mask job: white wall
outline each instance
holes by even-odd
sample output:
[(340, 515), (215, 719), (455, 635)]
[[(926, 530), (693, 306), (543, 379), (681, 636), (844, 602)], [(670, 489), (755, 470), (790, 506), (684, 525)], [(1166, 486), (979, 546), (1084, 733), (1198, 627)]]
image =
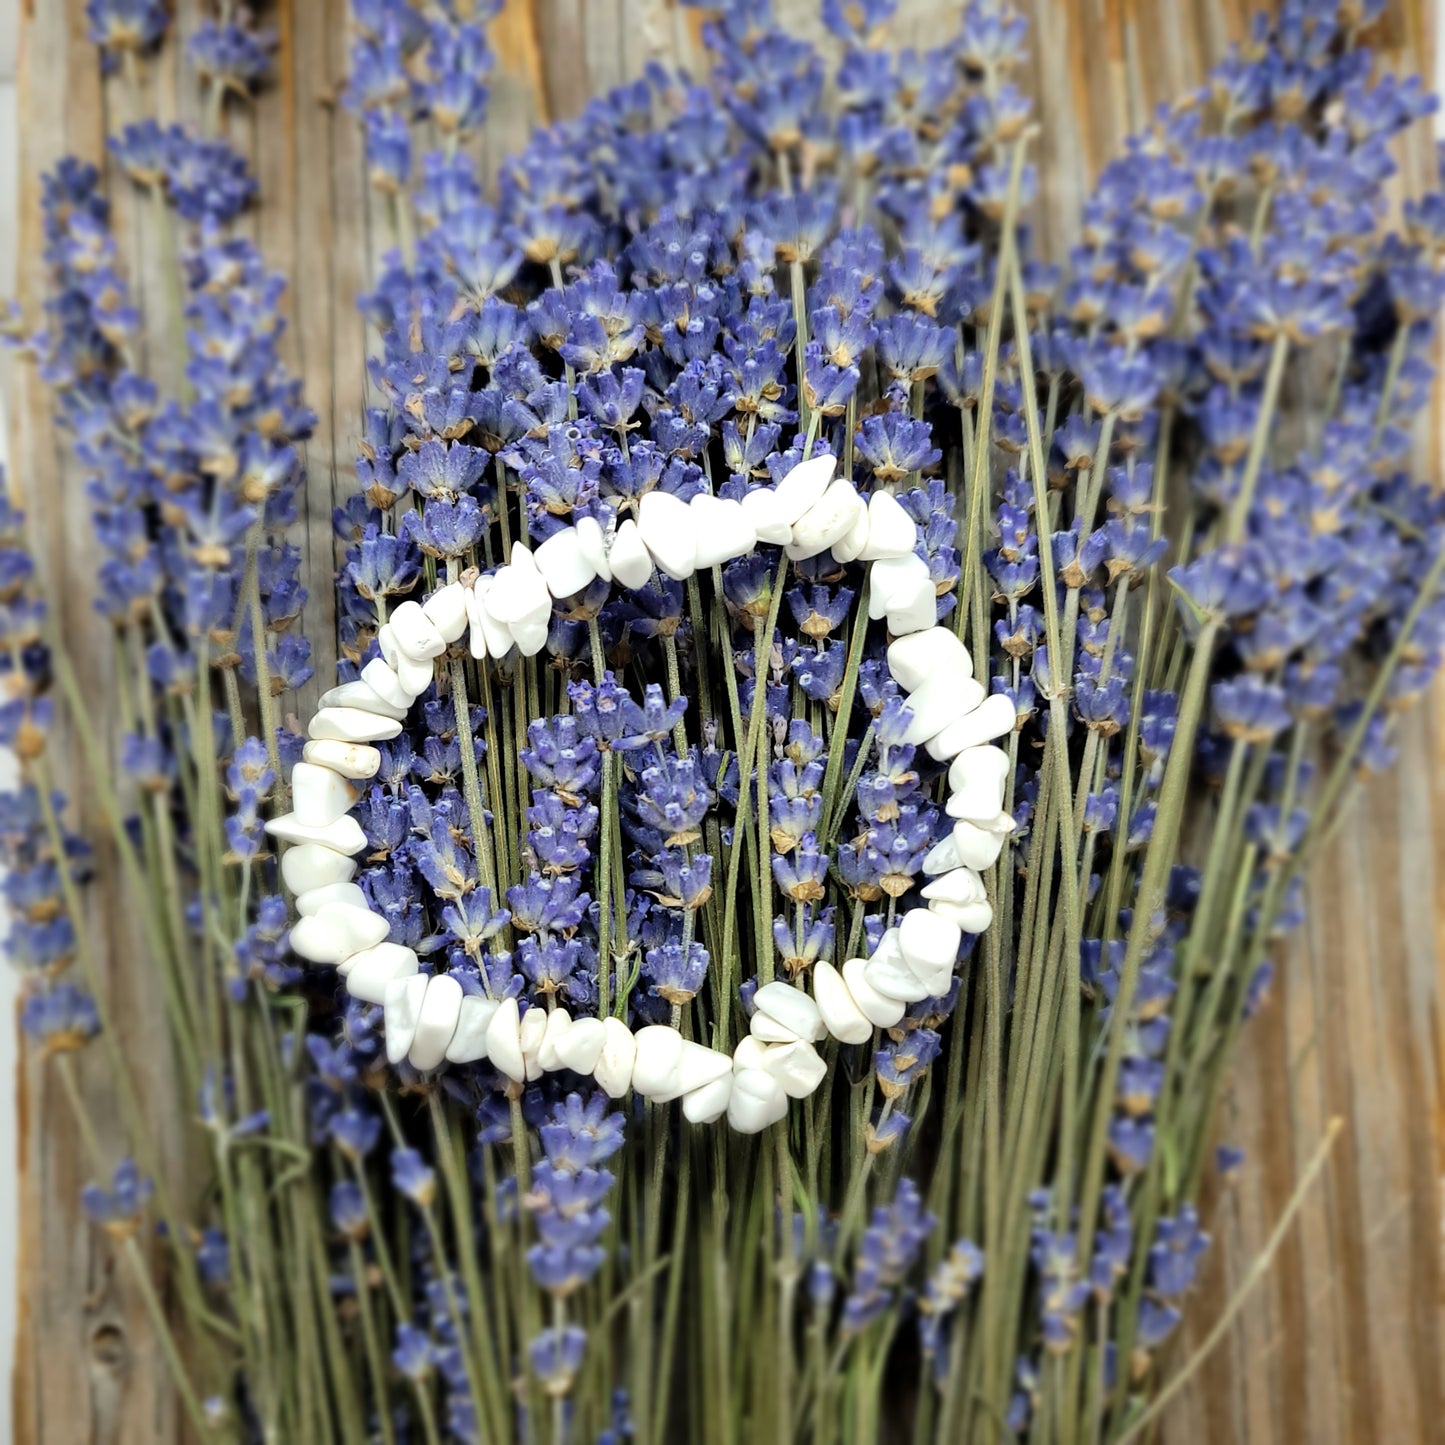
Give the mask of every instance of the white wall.
[[(18, 1233), (17, 1203), (18, 1155), (16, 1072), (18, 1066), (16, 1030), (13, 1023), (17, 979), (15, 973), (0, 960), (0, 1440), (8, 1439), (11, 1419), (11, 1399), (17, 1301), (15, 1288)], [(18, 25), (18, 0), (0, 0), (0, 298), (14, 293), (16, 214), (18, 199), (16, 60), (15, 48)], [(0, 790), (14, 786), (16, 760), (8, 751), (0, 752)], [(0, 393), (0, 463), (6, 460), (7, 434), (3, 397)]]

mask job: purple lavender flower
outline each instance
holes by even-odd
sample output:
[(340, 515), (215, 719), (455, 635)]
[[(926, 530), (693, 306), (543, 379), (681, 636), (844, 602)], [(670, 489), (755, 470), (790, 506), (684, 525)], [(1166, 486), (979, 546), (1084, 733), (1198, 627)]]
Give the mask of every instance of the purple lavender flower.
[(133, 1236), (139, 1228), (153, 1191), (152, 1181), (141, 1175), (132, 1159), (126, 1157), (117, 1165), (109, 1189), (90, 1183), (81, 1190), (81, 1203), (88, 1219), (115, 1239), (124, 1240)]
[(860, 1244), (851, 1290), (844, 1302), (843, 1329), (850, 1335), (859, 1333), (878, 1318), (893, 1304), (894, 1292), (910, 1272), (922, 1246), (937, 1222), (923, 1207), (917, 1187), (905, 1177), (899, 1183), (893, 1204), (877, 1206)]

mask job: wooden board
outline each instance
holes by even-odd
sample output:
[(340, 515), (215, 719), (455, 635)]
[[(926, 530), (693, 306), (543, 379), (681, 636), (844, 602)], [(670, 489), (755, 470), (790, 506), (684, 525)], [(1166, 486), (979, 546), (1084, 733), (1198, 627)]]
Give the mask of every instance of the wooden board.
[[(1311, 922), (1283, 957), (1272, 1005), (1250, 1029), (1225, 1102), (1221, 1136), (1249, 1150), (1242, 1179), (1211, 1210), (1216, 1242), (1189, 1328), (1203, 1335), (1258, 1252), (1330, 1116), (1348, 1125), (1272, 1272), (1167, 1419), (1169, 1445), (1286, 1445), (1441, 1439), (1440, 1174), (1444, 1110), (1439, 1009), (1445, 911), (1436, 901), (1445, 871), (1445, 736), (1435, 708), (1409, 720), (1398, 771), (1370, 789), (1313, 878)], [(298, 535), (310, 594), (302, 625), (314, 648), (318, 676), (298, 701), (309, 712), (334, 660), (331, 507), (347, 493), (365, 389), (365, 339), (353, 299), (389, 236), (368, 195), (354, 121), (332, 103), (346, 74), (346, 0), (276, 0), (269, 13), (281, 36), (276, 81), (231, 134), (249, 150), (267, 202), (250, 222), (271, 263), (291, 275), (287, 360), (302, 375), (321, 422), (308, 449), (309, 478)], [(174, 1401), (134, 1290), (109, 1269), (77, 1211), (76, 1192), (88, 1173), (67, 1114), (41, 1069), (23, 1071), (21, 1318), (13, 1440), (26, 1442), (165, 1442), (179, 1438)], [(1162, 99), (1184, 90), (1247, 24), (1246, 0), (1027, 0), (1034, 56), (1029, 81), (1041, 121), (1038, 237), (1052, 255), (1065, 249), (1086, 188), (1123, 133)], [(638, 73), (653, 56), (697, 64), (696, 16), (665, 0), (509, 0), (493, 31), (499, 54), (489, 128), (478, 148), (489, 173), (539, 119), (575, 112), (589, 95)], [(84, 0), (21, 0), (21, 289), (32, 304), (41, 285), (38, 175), (68, 151), (102, 164), (105, 129), (133, 114), (121, 81), (101, 82), (85, 35)], [(81, 482), (55, 442), (44, 392), (29, 370), (5, 361), (15, 482), (31, 510), (42, 573), (96, 706), (107, 696), (109, 646), (90, 607), (94, 583)], [(89, 922), (132, 1055), (150, 1061), (144, 1083), (150, 1113), (176, 1131), (191, 1108), (170, 1089), (162, 1029), (148, 1018), (141, 950), (101, 920), (118, 917), (113, 862), (102, 845)], [(153, 337), (170, 327), (169, 284), (149, 215), (118, 185), (117, 223)], [(1382, 28), (1390, 63), (1430, 74), (1434, 17), (1424, 0), (1395, 0)], [(173, 43), (147, 82), (147, 105), (194, 122), (198, 105)], [(903, 0), (901, 38), (921, 45), (956, 23), (958, 4)], [(114, 1119), (98, 1050), (84, 1066), (83, 1084), (102, 1125)], [(813, 0), (779, 0), (799, 34), (819, 33)], [(203, 14), (202, 0), (175, 0), (181, 35)], [(77, 798), (79, 822), (93, 839), (101, 835), (92, 806)], [(163, 1141), (184, 1189), (179, 1139)]]

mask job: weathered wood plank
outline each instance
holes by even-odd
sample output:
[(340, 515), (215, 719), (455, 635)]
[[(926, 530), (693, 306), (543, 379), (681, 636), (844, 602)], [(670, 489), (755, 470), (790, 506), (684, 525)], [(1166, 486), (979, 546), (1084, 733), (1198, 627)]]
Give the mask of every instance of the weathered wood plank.
[[(27, 1070), (28, 1127), (24, 1139), (22, 1226), (26, 1261), (37, 1272), (29, 1284), (16, 1370), (15, 1437), (20, 1441), (58, 1439), (113, 1441), (174, 1435), (169, 1386), (136, 1296), (112, 1277), (112, 1262), (78, 1214), (78, 1188), (94, 1171), (76, 1146), (73, 1120), (54, 1082), (32, 1063)], [(113, 681), (109, 643), (94, 614), (95, 578), (83, 547), (87, 513), (80, 480), (50, 428), (50, 404), (33, 375), (12, 375), (13, 473), (18, 492), (28, 507), (38, 566), (74, 654), (87, 697), (100, 711), (108, 700)], [(21, 38), (22, 160), (20, 285), (30, 297), (39, 291), (39, 174), (68, 152), (102, 163), (108, 101), (86, 45), (83, 0), (66, 0), (26, 15)], [(116, 1006), (117, 1027), (137, 1043), (139, 1084), (156, 1124), (162, 1156), (179, 1165), (173, 1092), (167, 1086), (165, 1038), (151, 1021), (134, 977), (122, 988), (121, 960), (142, 956), (124, 929), (106, 930), (105, 920), (124, 917), (117, 867), (92, 801), (81, 791), (71, 798), (77, 824), (97, 843), (97, 882), (88, 890), (85, 928)], [(113, 1094), (99, 1053), (81, 1061), (82, 1087), (103, 1138), (116, 1132)], [(59, 758), (70, 756), (74, 745), (61, 730), (53, 745)]]

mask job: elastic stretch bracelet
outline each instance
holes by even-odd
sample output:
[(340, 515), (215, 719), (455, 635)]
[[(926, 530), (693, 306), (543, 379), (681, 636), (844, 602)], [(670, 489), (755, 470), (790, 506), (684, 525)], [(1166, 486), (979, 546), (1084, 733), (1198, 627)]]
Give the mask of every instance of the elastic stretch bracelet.
[[(311, 963), (336, 965), (351, 996), (384, 1008), (387, 1058), (424, 1072), (486, 1060), (516, 1086), (558, 1069), (591, 1076), (614, 1099), (632, 1090), (658, 1103), (679, 1099), (688, 1121), (707, 1124), (724, 1116), (739, 1132), (757, 1132), (785, 1117), (789, 1100), (811, 1095), (828, 1071), (814, 1044), (828, 1036), (855, 1045), (899, 1024), (909, 1005), (948, 992), (965, 934), (985, 932), (993, 918), (980, 872), (994, 863), (1015, 823), (1003, 808), (1009, 754), (990, 743), (1015, 727), (1015, 706), (1006, 695), (985, 696), (961, 639), (937, 623), (937, 594), (912, 521), (893, 495), (877, 490), (865, 501), (825, 454), (796, 465), (775, 488), (755, 488), (740, 501), (649, 492), (630, 517), (609, 531), (589, 516), (550, 535), (533, 550), (517, 543), (504, 566), (439, 587), (424, 603), (403, 602), (379, 631), (380, 655), (364, 665), (359, 678), (324, 694), (291, 777), (293, 812), (266, 823), (267, 832), (288, 844), (280, 865), (300, 916), (289, 935), (293, 951)], [(730, 1056), (691, 1041), (667, 1024), (631, 1030), (621, 1018), (572, 1017), (569, 1011), (467, 993), (452, 974), (422, 974), (416, 951), (388, 940), (389, 926), (354, 879), (367, 838), (351, 812), (382, 760), (374, 743), (398, 737), (410, 707), (432, 684), (436, 660), (465, 640), (473, 659), (536, 655), (545, 644), (554, 606), (603, 580), (632, 590), (646, 585), (656, 569), (676, 581), (752, 553), (759, 542), (781, 545), (791, 560), (803, 561), (831, 548), (835, 560), (870, 564), (869, 619), (887, 621), (889, 673), (905, 694), (909, 718), (901, 740), (948, 764), (950, 833), (923, 860), (925, 907), (911, 909), (882, 934), (870, 957), (812, 965), (812, 992), (783, 980), (765, 984), (755, 993), (749, 1031)]]

